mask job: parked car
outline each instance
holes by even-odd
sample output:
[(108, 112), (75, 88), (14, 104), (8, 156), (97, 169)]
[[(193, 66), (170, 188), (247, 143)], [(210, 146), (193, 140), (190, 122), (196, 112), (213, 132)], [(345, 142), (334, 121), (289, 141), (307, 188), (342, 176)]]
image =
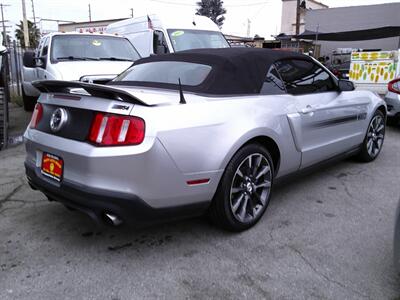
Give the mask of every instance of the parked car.
[(335, 64), (330, 65), (329, 69), (334, 75), (340, 79), (344, 79), (348, 80), (349, 78), (350, 65), (351, 63), (350, 61), (346, 61), (346, 62)]
[(133, 18), (113, 23), (107, 26), (106, 32), (121, 35), (127, 37), (135, 46), (143, 58), (155, 54), (163, 54), (192, 49), (203, 48), (225, 48), (230, 47), (227, 41), (216, 24), (207, 17), (195, 15), (193, 16), (182, 16), (176, 17), (175, 15), (163, 16), (152, 14), (151, 15)]
[(33, 110), (37, 99), (40, 93), (31, 83), (36, 80), (79, 80), (90, 82), (104, 83), (114, 78), (119, 74), (130, 66), (136, 60), (140, 58), (139, 54), (131, 43), (125, 38), (107, 34), (73, 33), (64, 33), (59, 32), (48, 34), (41, 38), (39, 45), (35, 52), (28, 51), (24, 53), (22, 75), (23, 80), (22, 85), (24, 108), (29, 111)]
[(391, 124), (395, 125), (399, 123), (400, 119), (400, 78), (391, 81), (388, 85), (388, 92), (385, 97), (384, 99), (387, 104), (388, 116), (388, 122)]
[(291, 52), (249, 48), (228, 48), (224, 49), (202, 49), (149, 57), (139, 60), (131, 67), (107, 85), (101, 85), (61, 81), (42, 81), (34, 84), (42, 92), (25, 135), (27, 156), (25, 162), (27, 178), (32, 187), (41, 191), (51, 199), (87, 213), (97, 220), (104, 218), (114, 223), (124, 222), (138, 224), (209, 213), (214, 221), (222, 227), (236, 231), (245, 230), (257, 223), (267, 208), (275, 180), (340, 155), (357, 155), (362, 161), (373, 161), (379, 154), (384, 142), (386, 108), (384, 100), (369, 91), (355, 91), (352, 82), (338, 79), (311, 57)]

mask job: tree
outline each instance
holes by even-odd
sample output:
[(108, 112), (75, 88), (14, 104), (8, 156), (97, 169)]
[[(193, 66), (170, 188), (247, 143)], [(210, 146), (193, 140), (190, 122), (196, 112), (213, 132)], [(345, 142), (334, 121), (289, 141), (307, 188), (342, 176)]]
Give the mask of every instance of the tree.
[(199, 15), (208, 17), (217, 24), (219, 28), (221, 28), (225, 19), (224, 15), (227, 11), (226, 10), (223, 6), (223, 1), (221, 0), (202, 0), (196, 3), (200, 7), (198, 8), (197, 9), (196, 14)]
[[(28, 30), (30, 47), (32, 48), (36, 48), (37, 47), (40, 36), (40, 32), (39, 30), (34, 23), (28, 20)], [(15, 30), (15, 34), (16, 38), (20, 41), (20, 44), (22, 48), (26, 48), (25, 45), (24, 38), (23, 21), (20, 21), (20, 24), (17, 25), (17, 29)]]

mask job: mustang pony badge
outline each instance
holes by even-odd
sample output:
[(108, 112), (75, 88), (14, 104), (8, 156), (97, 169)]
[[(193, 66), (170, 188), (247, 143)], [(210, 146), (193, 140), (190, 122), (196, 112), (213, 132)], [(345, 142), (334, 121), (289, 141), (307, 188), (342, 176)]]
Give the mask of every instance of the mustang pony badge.
[(57, 132), (61, 130), (68, 120), (68, 116), (67, 111), (63, 108), (57, 108), (53, 113), (50, 120), (50, 128), (53, 132)]

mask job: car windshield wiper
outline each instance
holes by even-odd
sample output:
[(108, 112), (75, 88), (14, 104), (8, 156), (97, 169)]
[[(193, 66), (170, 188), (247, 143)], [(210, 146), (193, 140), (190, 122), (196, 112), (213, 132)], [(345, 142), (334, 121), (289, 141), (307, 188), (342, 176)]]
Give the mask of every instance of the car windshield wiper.
[(84, 57), (68, 56), (64, 56), (66, 57), (58, 57), (55, 59), (60, 60), (93, 60), (98, 61), (99, 59), (100, 58)]
[(106, 60), (119, 61), (129, 61), (134, 62), (132, 61), (134, 60), (125, 58), (111, 57), (102, 57), (98, 59), (102, 60)]

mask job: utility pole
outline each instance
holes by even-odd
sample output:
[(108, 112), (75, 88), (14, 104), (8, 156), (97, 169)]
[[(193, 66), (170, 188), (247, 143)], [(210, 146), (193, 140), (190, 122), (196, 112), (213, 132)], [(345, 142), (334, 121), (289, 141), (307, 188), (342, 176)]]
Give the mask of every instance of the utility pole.
[(250, 19), (247, 19), (247, 37), (250, 37), (251, 29), (250, 31), (251, 27), (251, 23)]
[(29, 48), (30, 47), (29, 36), (28, 23), (26, 15), (26, 9), (25, 0), (22, 0), (22, 4), (23, 18), (23, 26), (24, 38), (24, 42), (25, 48)]
[(91, 22), (92, 21), (91, 14), (91, 6), (89, 2), (88, 6), (89, 12), (89, 21)]
[(32, 7), (33, 19), (35, 27), (36, 27), (36, 20), (35, 11), (34, 4), (34, 0), (31, 0)]
[(130, 8), (131, 14), (131, 18), (135, 17), (134, 16), (133, 12), (133, 8)]
[(4, 18), (4, 7), (6, 6), (10, 6), (8, 5), (0, 4), (1, 10), (1, 19), (2, 23), (3, 37), (3, 42), (5, 47), (9, 46), (8, 45), (7, 36), (6, 26), (5, 24), (6, 20)]
[(299, 35), (300, 31), (300, 0), (297, 0), (296, 9), (296, 35)]
[(319, 50), (317, 54), (317, 50), (318, 44), (317, 46), (318, 40), (319, 30), (319, 26), (321, 25), (317, 24), (316, 31), (315, 43), (314, 48), (314, 57), (316, 58), (320, 56), (320, 55), (319, 51), (320, 52)]

